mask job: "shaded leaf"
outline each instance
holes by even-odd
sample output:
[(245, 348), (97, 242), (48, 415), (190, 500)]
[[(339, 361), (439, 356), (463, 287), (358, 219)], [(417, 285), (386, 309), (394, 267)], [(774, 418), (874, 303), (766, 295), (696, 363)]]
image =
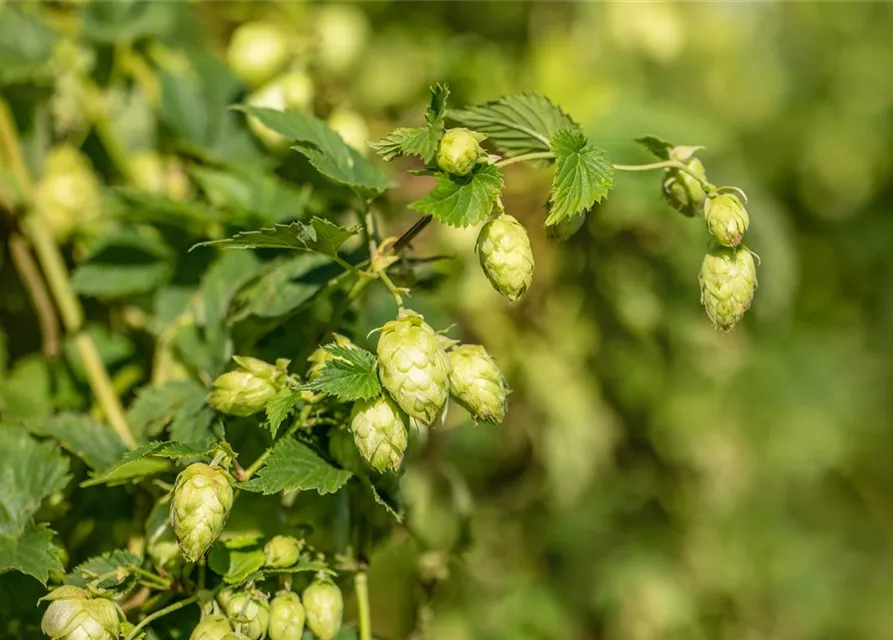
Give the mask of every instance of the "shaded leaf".
[(78, 266), (72, 275), (72, 287), (80, 294), (104, 298), (111, 298), (148, 292), (167, 282), (174, 270), (174, 257), (172, 252), (163, 242), (130, 231), (121, 231), (103, 236), (92, 248), (85, 262)]
[(263, 567), (265, 559), (263, 546), (259, 545), (237, 548), (231, 548), (225, 543), (218, 541), (212, 547), (208, 556), (208, 565), (211, 570), (222, 576), (226, 584), (239, 584), (245, 581)]
[(62, 564), (59, 558), (62, 550), (52, 543), (54, 533), (45, 522), (37, 525), (29, 525), (24, 531), (17, 535), (0, 534), (0, 573), (14, 570), (27, 574), (46, 584), (50, 572), (62, 569)]
[(342, 227), (324, 218), (314, 217), (309, 224), (294, 222), (288, 225), (278, 224), (271, 228), (252, 231), (240, 232), (231, 238), (198, 243), (195, 247), (215, 245), (238, 249), (270, 248), (299, 250), (320, 253), (331, 257), (336, 256), (341, 245), (348, 239), (359, 232), (360, 226)]
[(334, 493), (346, 483), (352, 475), (349, 471), (335, 468), (314, 452), (311, 448), (290, 436), (279, 441), (274, 447), (266, 463), (253, 478), (238, 486), (245, 490), (267, 494), (292, 491), (296, 489), (307, 490), (315, 489), (321, 494)]
[(650, 135), (635, 139), (635, 141), (647, 149), (658, 158), (662, 160), (668, 160), (670, 151), (675, 145), (659, 137)]
[(450, 226), (461, 227), (482, 223), (491, 213), (493, 206), (503, 187), (503, 179), (500, 170), (491, 164), (479, 164), (469, 176), (458, 177), (442, 174), (438, 176), (435, 188), (421, 199), (409, 204), (410, 208), (422, 213), (431, 215), (437, 220)]
[(82, 459), (94, 470), (102, 470), (110, 467), (117, 462), (126, 450), (125, 446), (111, 427), (86, 415), (73, 413), (61, 413), (42, 421), (27, 424), (29, 430), (36, 435), (53, 438), (66, 450)]
[[(170, 470), (173, 466), (169, 461), (175, 459), (205, 457), (222, 448), (226, 451), (228, 446), (224, 443), (217, 443), (212, 446), (200, 446), (170, 441), (161, 442), (150, 442), (124, 454), (115, 465), (102, 473), (94, 473), (90, 479), (80, 484), (83, 487), (104, 484), (114, 485), (136, 480)], [(227, 450), (231, 456), (236, 457), (232, 450)]]
[(193, 443), (199, 446), (207, 446), (213, 435), (210, 430), (210, 425), (213, 419), (213, 412), (205, 403), (206, 390), (195, 382), (186, 380), (172, 381), (160, 387), (151, 386), (143, 387), (128, 410), (128, 421), (140, 440), (150, 437), (156, 437), (169, 425), (172, 439), (179, 442)]
[(274, 223), (290, 219), (299, 219), (303, 217), (308, 197), (307, 192), (296, 188), (269, 173), (251, 169), (241, 169), (237, 171), (225, 171), (202, 166), (195, 166), (190, 169), (190, 174), (199, 184), (210, 202), (216, 206), (238, 213), (240, 218), (252, 217), (263, 223)]
[(33, 12), (26, 14), (19, 11), (18, 6), (6, 4), (0, 12), (0, 84), (11, 84), (28, 81), (46, 80), (51, 77), (51, 64), (53, 52), (57, 37), (55, 31), (41, 21)]

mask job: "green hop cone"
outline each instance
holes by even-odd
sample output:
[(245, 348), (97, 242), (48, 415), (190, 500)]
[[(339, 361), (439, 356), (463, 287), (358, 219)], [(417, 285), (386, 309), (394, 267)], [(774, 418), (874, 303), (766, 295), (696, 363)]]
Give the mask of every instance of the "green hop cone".
[(341, 626), (343, 611), (343, 598), (340, 590), (332, 581), (321, 579), (316, 579), (304, 590), (302, 599), (305, 610), (307, 627), (321, 640), (331, 640), (337, 633)]
[(291, 536), (277, 535), (267, 542), (264, 548), (265, 566), (273, 568), (280, 568), (289, 567), (297, 563), (302, 547), (301, 542)]
[[(320, 376), (326, 363), (336, 357), (332, 353), (321, 346), (316, 349), (307, 359), (310, 364), (306, 374), (307, 380), (315, 380)], [(356, 350), (357, 346), (348, 338), (340, 334), (334, 333), (334, 341), (337, 345)]]
[(227, 52), (227, 60), (235, 75), (251, 86), (259, 86), (277, 74), (287, 63), (291, 54), (288, 35), (278, 24), (267, 22), (249, 22), (237, 27), (230, 40)]
[(44, 165), (44, 173), (42, 179), (35, 185), (34, 196), (34, 210), (39, 219), (46, 224), (58, 242), (64, 242), (79, 230), (87, 227), (101, 216), (102, 202), (101, 187), (89, 161), (80, 151), (72, 147), (63, 146), (54, 148), (48, 153)]
[(731, 330), (742, 317), (750, 306), (757, 286), (756, 268), (752, 254), (747, 248), (718, 248), (707, 253), (702, 263), (699, 278), (701, 293), (701, 301), (704, 306), (708, 316), (715, 327), (724, 330)]
[(285, 377), (284, 365), (274, 366), (256, 358), (237, 356), (232, 357), (239, 365), (238, 369), (220, 375), (213, 381), (213, 388), (207, 397), (208, 404), (219, 412), (245, 417), (264, 410), (267, 404), (284, 387)]
[(63, 586), (56, 589), (42, 599), (51, 601), (41, 621), (41, 631), (50, 638), (61, 640), (114, 640), (118, 638), (120, 627), (123, 617), (119, 608), (112, 600), (100, 597), (92, 597), (88, 591), (74, 586)]
[(476, 248), (482, 269), (494, 288), (514, 302), (520, 299), (526, 293), (532, 281), (534, 269), (534, 259), (528, 235), (525, 228), (514, 217), (504, 214), (488, 222), (482, 227), (476, 242)]
[(449, 377), (451, 393), (458, 403), (469, 411), (475, 421), (498, 424), (503, 421), (506, 410), (507, 385), (503, 375), (483, 346), (467, 344), (459, 346), (448, 352), (450, 366)]
[(231, 634), (233, 631), (228, 619), (224, 614), (217, 614), (209, 615), (198, 623), (190, 636), (190, 640), (222, 640), (227, 634)]
[(305, 611), (298, 594), (288, 591), (280, 591), (272, 600), (270, 606), (270, 616), (268, 633), (271, 640), (301, 640), (305, 623)]
[(452, 128), (445, 132), (439, 144), (436, 160), (439, 168), (446, 173), (456, 176), (464, 176), (470, 173), (481, 156), (485, 155), (479, 143), (483, 136), (464, 128)]
[[(676, 210), (689, 217), (693, 217), (700, 212), (706, 197), (704, 190), (700, 182), (687, 172), (677, 169), (666, 169), (662, 189), (665, 201)], [(700, 160), (692, 155), (702, 147), (680, 146), (673, 148), (670, 152), (670, 159), (683, 164), (702, 179), (706, 180), (706, 171)]]
[(340, 427), (336, 427), (330, 430), (328, 444), (329, 452), (333, 459), (343, 468), (356, 474), (365, 472), (366, 465), (357, 448), (353, 435), (346, 429)]
[[(291, 71), (278, 77), (264, 85), (249, 95), (245, 100), (248, 105), (281, 111), (288, 110), (309, 111), (312, 107), (315, 91), (314, 83), (309, 75), (302, 71)], [(287, 147), (290, 143), (289, 139), (264, 125), (255, 116), (247, 116), (247, 123), (252, 132), (256, 136), (269, 148), (275, 150)]]
[(170, 513), (171, 524), (185, 558), (191, 562), (196, 562), (217, 538), (224, 527), (233, 502), (233, 491), (228, 479), (221, 470), (203, 463), (193, 463), (178, 475), (173, 492)]
[(354, 404), (350, 419), (350, 429), (354, 436), (356, 448), (369, 466), (381, 473), (391, 470), (397, 471), (401, 465), (407, 445), (407, 436), (406, 416), (397, 404), (386, 395), (382, 395), (370, 401), (359, 400)]
[(749, 225), (749, 216), (744, 206), (736, 195), (728, 193), (724, 193), (708, 199), (704, 206), (705, 219), (709, 232), (722, 245), (728, 247), (736, 247), (741, 243), (743, 236)]
[(436, 333), (424, 320), (420, 314), (405, 310), (400, 312), (397, 319), (387, 323), (382, 327), (377, 349), (381, 382), (401, 409), (410, 416), (426, 424), (430, 424), (435, 420), (447, 399), (449, 391), (447, 358)]
[(270, 605), (265, 596), (259, 592), (245, 590), (236, 592), (227, 599), (225, 606), (226, 613), (234, 629), (252, 640), (259, 640), (265, 636), (267, 632), (270, 618)]

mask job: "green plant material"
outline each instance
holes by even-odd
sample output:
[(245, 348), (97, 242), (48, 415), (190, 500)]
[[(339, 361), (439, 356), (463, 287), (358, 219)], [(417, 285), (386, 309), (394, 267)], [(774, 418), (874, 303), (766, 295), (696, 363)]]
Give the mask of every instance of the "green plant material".
[(298, 540), (291, 536), (277, 535), (267, 542), (264, 548), (264, 565), (271, 568), (282, 568), (291, 566), (297, 563), (303, 545)]
[(295, 593), (288, 591), (279, 591), (270, 602), (270, 618), (268, 632), (271, 640), (300, 640), (303, 634), (305, 622), (305, 612), (299, 596)]
[(470, 173), (481, 157), (485, 155), (479, 144), (483, 137), (468, 129), (462, 128), (454, 128), (446, 131), (441, 138), (437, 154), (437, 165), (442, 171), (455, 176), (464, 176)]
[(558, 241), (565, 241), (569, 239), (579, 231), (585, 224), (589, 211), (587, 210), (573, 216), (565, 218), (556, 224), (546, 228), (547, 237), (551, 240)]
[(716, 328), (727, 331), (733, 329), (750, 307), (757, 285), (756, 268), (752, 254), (748, 249), (741, 247), (732, 249), (728, 248), (718, 248), (705, 255), (699, 277), (701, 292), (701, 301), (711, 321)]
[(707, 227), (712, 236), (722, 245), (728, 247), (737, 247), (742, 241), (743, 235), (749, 226), (749, 216), (744, 206), (736, 195), (727, 192), (708, 198), (704, 204), (704, 213)]
[(265, 596), (259, 592), (252, 590), (245, 590), (234, 593), (226, 602), (224, 608), (231, 623), (235, 629), (252, 640), (259, 640), (266, 636), (270, 618), (270, 605)]
[(230, 67), (237, 76), (251, 86), (259, 86), (280, 72), (287, 63), (291, 54), (291, 49), (288, 34), (279, 24), (258, 21), (245, 23), (236, 28), (231, 37), (227, 51), (227, 60)]
[(240, 368), (223, 374), (214, 380), (212, 389), (207, 398), (208, 404), (218, 411), (238, 416), (248, 416), (264, 410), (283, 388), (285, 381), (285, 368), (271, 365), (258, 359), (245, 356), (233, 356)]
[(203, 463), (193, 463), (177, 476), (170, 508), (170, 522), (184, 556), (190, 562), (197, 562), (217, 538), (225, 525), (233, 503), (233, 492), (229, 481), (222, 471)]
[(42, 599), (51, 601), (41, 621), (41, 631), (51, 638), (63, 640), (113, 640), (118, 637), (123, 615), (117, 605), (111, 600), (100, 597), (92, 597), (87, 590), (72, 586), (63, 586), (54, 590)]
[(437, 151), (439, 142), (443, 134), (446, 115), (446, 104), (449, 93), (448, 86), (437, 84), (430, 88), (431, 97), (429, 105), (426, 111), (426, 127), (412, 128), (401, 127), (396, 129), (380, 141), (367, 143), (385, 160), (389, 161), (399, 156), (418, 156), (428, 163), (432, 162)]
[(475, 247), (484, 273), (494, 288), (513, 302), (520, 300), (528, 290), (532, 282), (534, 270), (534, 260), (529, 238), (526, 229), (512, 216), (503, 214), (484, 224), (477, 238)]
[(480, 345), (465, 344), (456, 347), (449, 351), (449, 378), (451, 395), (458, 403), (469, 411), (475, 421), (496, 424), (500, 424), (504, 419), (507, 406), (506, 399), (508, 388), (505, 378), (484, 347)]
[(614, 166), (606, 159), (604, 151), (593, 146), (581, 132), (575, 129), (561, 129), (556, 131), (551, 140), (551, 149), (556, 159), (556, 166), (550, 198), (550, 211), (546, 221), (547, 227), (556, 224), (562, 220), (584, 212), (603, 199), (614, 185)]
[(454, 177), (444, 174), (439, 175), (434, 189), (425, 196), (409, 205), (415, 211), (433, 216), (438, 221), (453, 227), (463, 227), (478, 224), (489, 216), (503, 187), (503, 178), (498, 168), (489, 164), (477, 164), (470, 175), (462, 177)]
[[(329, 344), (316, 348), (307, 359), (310, 365), (306, 373), (307, 379), (311, 381), (315, 380), (320, 377), (327, 362), (336, 358), (331, 349), (333, 345)], [(350, 349), (354, 349), (358, 348), (348, 337), (335, 333), (334, 336), (334, 345)]]
[(380, 473), (399, 470), (407, 445), (407, 417), (397, 404), (386, 395), (380, 395), (376, 399), (356, 402), (353, 407), (350, 418), (350, 429), (353, 434), (356, 448), (368, 465)]
[(374, 398), (381, 392), (376, 359), (373, 354), (354, 345), (346, 347), (336, 343), (323, 348), (331, 357), (327, 358), (318, 373), (305, 388), (310, 390), (337, 397), (340, 401), (349, 401)]
[(195, 627), (190, 636), (190, 640), (222, 640), (229, 634), (233, 633), (232, 627), (227, 617), (222, 614), (212, 614), (202, 619)]
[[(665, 171), (664, 180), (662, 184), (662, 191), (665, 201), (678, 211), (689, 217), (697, 216), (703, 209), (706, 196), (702, 183), (690, 173), (674, 168), (670, 168)], [(682, 163), (692, 172), (703, 180), (706, 180), (706, 172), (702, 162), (693, 154), (702, 147), (670, 147), (666, 159)]]
[(34, 200), (34, 209), (42, 224), (46, 224), (59, 242), (65, 242), (74, 234), (86, 229), (102, 217), (102, 203), (101, 186), (87, 158), (77, 149), (67, 146), (60, 146), (51, 150), (45, 160), (43, 176), (35, 187)]
[(301, 598), (304, 606), (307, 626), (320, 640), (330, 640), (335, 637), (341, 627), (343, 612), (343, 599), (341, 591), (335, 584), (328, 580), (317, 579), (304, 590)]
[(321, 494), (333, 493), (339, 490), (350, 478), (352, 474), (348, 471), (337, 469), (328, 463), (307, 446), (289, 437), (284, 437), (277, 442), (265, 464), (252, 479), (240, 485), (240, 488), (269, 495), (284, 492), (289, 492), (297, 489), (308, 490), (314, 489)]

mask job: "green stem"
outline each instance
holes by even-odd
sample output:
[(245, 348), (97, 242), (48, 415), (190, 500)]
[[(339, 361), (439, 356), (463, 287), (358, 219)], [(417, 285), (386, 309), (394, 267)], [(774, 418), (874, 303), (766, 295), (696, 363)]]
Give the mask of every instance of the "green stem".
[(198, 595), (196, 594), (184, 600), (174, 603), (155, 612), (149, 615), (137, 624), (127, 636), (124, 640), (132, 640), (139, 635), (139, 631), (155, 620), (185, 607), (198, 601)]
[(360, 640), (371, 640), (371, 621), (369, 601), (368, 582), (367, 575), (365, 571), (356, 572), (355, 579), (355, 586), (358, 605), (358, 616), (359, 636)]
[(141, 578), (146, 582), (146, 586), (155, 587), (159, 590), (167, 590), (170, 586), (170, 582), (153, 573), (138, 567), (130, 567), (130, 571)]
[(384, 270), (379, 272), (379, 277), (391, 293), (399, 310), (403, 310), (404, 306), (402, 297), (398, 289)]
[(555, 157), (554, 153), (550, 152), (534, 152), (525, 154), (501, 160), (495, 163), (495, 167), (505, 167), (513, 164), (532, 160), (545, 159), (554, 159)]
[(676, 161), (669, 160), (639, 165), (630, 165), (614, 164), (614, 169), (618, 171), (626, 171), (630, 172), (655, 170), (673, 168), (685, 172), (694, 178), (704, 187), (706, 191), (715, 191), (715, 187), (683, 163)]

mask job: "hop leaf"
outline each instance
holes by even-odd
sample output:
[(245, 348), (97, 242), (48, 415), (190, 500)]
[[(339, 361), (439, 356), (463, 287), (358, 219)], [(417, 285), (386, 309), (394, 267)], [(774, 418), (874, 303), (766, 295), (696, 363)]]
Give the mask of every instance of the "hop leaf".
[[(307, 379), (312, 381), (319, 377), (326, 363), (336, 357), (328, 347), (332, 345), (325, 345), (319, 347), (310, 354), (307, 359), (310, 365), (306, 373)], [(334, 333), (334, 344), (340, 346), (353, 349), (358, 347), (347, 337), (340, 334)]]
[(469, 411), (475, 421), (497, 424), (503, 421), (506, 409), (507, 384), (503, 375), (483, 346), (467, 344), (459, 346), (449, 352), (450, 371), (449, 376), (451, 393), (458, 403)]
[(232, 634), (232, 628), (227, 617), (221, 614), (214, 614), (206, 617), (197, 624), (192, 633), (189, 640), (223, 640), (227, 634)]
[(735, 247), (741, 243), (743, 236), (749, 225), (749, 216), (743, 204), (734, 194), (724, 193), (707, 199), (704, 205), (705, 220), (709, 231), (718, 242), (724, 246)]
[(330, 355), (324, 363), (317, 376), (305, 387), (310, 390), (335, 396), (341, 401), (374, 398), (380, 391), (375, 355), (354, 345), (346, 346), (334, 344), (323, 347)]
[(171, 524), (186, 559), (195, 563), (217, 538), (224, 527), (233, 502), (233, 490), (227, 478), (221, 470), (203, 463), (193, 463), (178, 475), (173, 492), (170, 514)]
[(497, 198), (503, 187), (503, 177), (499, 170), (492, 164), (477, 164), (469, 175), (458, 177), (445, 174), (439, 175), (434, 189), (425, 196), (409, 205), (413, 210), (432, 216), (440, 222), (455, 227), (464, 227), (480, 223), (490, 215)]
[(756, 271), (753, 256), (747, 248), (718, 248), (708, 253), (703, 260), (699, 277), (701, 293), (701, 301), (704, 306), (708, 316), (715, 327), (726, 331), (731, 330), (740, 320), (751, 304), (757, 285)]
[(280, 591), (272, 600), (270, 606), (270, 618), (268, 632), (271, 640), (301, 640), (305, 623), (305, 611), (298, 594), (288, 591)]
[(93, 598), (85, 589), (67, 585), (58, 588), (43, 598), (51, 601), (41, 621), (41, 629), (44, 634), (55, 640), (114, 640), (118, 638), (120, 626), (123, 617), (119, 608), (112, 600), (100, 597)]
[(449, 95), (449, 88), (438, 84), (431, 87), (431, 99), (426, 112), (426, 127), (398, 128), (380, 141), (368, 143), (384, 160), (389, 161), (396, 157), (403, 155), (412, 155), (421, 157), (426, 163), (430, 163), (434, 157), (438, 147), (438, 142), (443, 134), (446, 111), (446, 102)]
[(551, 140), (551, 149), (556, 157), (556, 168), (550, 197), (551, 209), (545, 225), (550, 226), (590, 208), (605, 197), (614, 184), (614, 166), (606, 159), (604, 151), (590, 144), (585, 135), (577, 129), (561, 129), (554, 134)]
[(477, 239), (476, 248), (482, 269), (494, 288), (514, 302), (523, 297), (532, 282), (534, 269), (534, 259), (528, 235), (523, 225), (510, 215), (502, 215), (483, 225)]
[(433, 329), (426, 323), (421, 315), (411, 311), (402, 311), (398, 318), (385, 324), (382, 328), (377, 348), (381, 382), (399, 406), (406, 414), (427, 424), (433, 423), (448, 397), (448, 368), (446, 356)]
[(304, 590), (302, 599), (305, 610), (307, 627), (321, 640), (331, 640), (337, 633), (341, 626), (343, 611), (343, 598), (340, 590), (332, 581), (316, 579)]
[(377, 471), (382, 473), (389, 470), (397, 471), (401, 465), (407, 445), (407, 435), (406, 416), (392, 399), (384, 394), (371, 401), (360, 401), (354, 404), (350, 420), (350, 428), (354, 436), (356, 448), (368, 464)]

